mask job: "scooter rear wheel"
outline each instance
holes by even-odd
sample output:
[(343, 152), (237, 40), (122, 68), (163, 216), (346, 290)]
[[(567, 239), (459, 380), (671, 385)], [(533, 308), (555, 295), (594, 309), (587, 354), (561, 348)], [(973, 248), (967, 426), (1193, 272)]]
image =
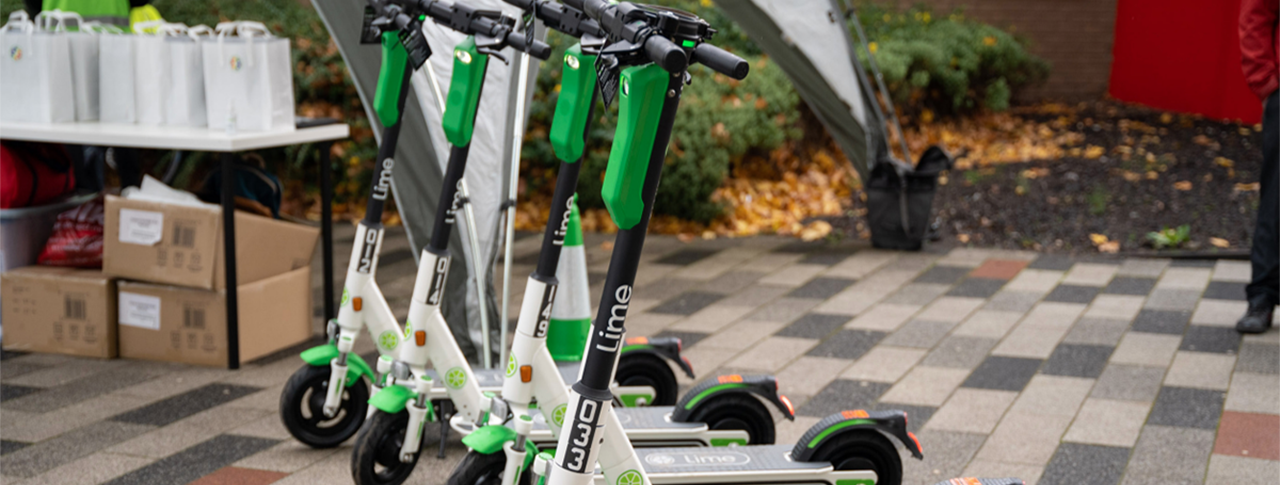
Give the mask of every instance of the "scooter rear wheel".
[(284, 386), (280, 400), (280, 410), (283, 423), (290, 434), (303, 443), (314, 448), (329, 448), (337, 446), (358, 432), (366, 417), (369, 395), (369, 384), (363, 379), (359, 379), (344, 390), (337, 414), (333, 418), (324, 417), (323, 406), (327, 392), (331, 369), (328, 365), (318, 366), (307, 365), (295, 372)]
[(713, 430), (745, 430), (749, 436), (749, 445), (765, 445), (774, 443), (776, 432), (772, 415), (760, 401), (751, 395), (738, 393), (713, 396), (697, 406), (689, 416), (688, 422), (704, 422)]
[[(447, 485), (498, 485), (502, 483), (503, 473), (506, 463), (506, 456), (502, 450), (488, 455), (471, 450), (464, 456), (446, 482)], [(515, 483), (519, 485), (530, 485), (532, 474), (527, 469)]]
[(620, 359), (614, 380), (621, 386), (651, 386), (655, 391), (654, 402), (648, 403), (649, 406), (673, 406), (677, 401), (679, 391), (678, 384), (674, 373), (668, 364), (658, 356), (645, 353), (624, 354)]
[(351, 462), (353, 479), (357, 485), (398, 485), (403, 483), (412, 473), (421, 454), (421, 450), (427, 447), (427, 443), (423, 443), (408, 463), (399, 460), (400, 452), (406, 436), (410, 416), (406, 410), (392, 415), (381, 411), (375, 411), (356, 439)]
[(877, 475), (877, 485), (902, 485), (902, 464), (900, 456), (895, 446), (879, 432), (871, 430), (857, 430), (841, 434), (829, 439), (819, 448), (810, 461), (817, 462), (831, 462), (836, 470), (873, 470)]

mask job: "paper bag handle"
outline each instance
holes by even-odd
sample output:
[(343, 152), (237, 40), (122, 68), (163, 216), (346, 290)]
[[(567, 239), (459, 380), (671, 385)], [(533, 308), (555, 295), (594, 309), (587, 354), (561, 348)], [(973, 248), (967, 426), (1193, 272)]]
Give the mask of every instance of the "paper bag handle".
[(20, 9), (11, 13), (7, 22), (2, 26), (0, 26), (0, 32), (6, 32), (20, 28), (22, 32), (30, 33), (34, 31), (35, 27), (29, 16), (25, 11)]
[(56, 10), (44, 11), (37, 15), (37, 21), (39, 30), (52, 30), (56, 32), (67, 32), (67, 20), (75, 20), (77, 29), (83, 30), (84, 26), (84, 19), (77, 13), (75, 12)]
[(215, 31), (206, 25), (196, 25), (198, 26), (191, 27), (187, 29), (187, 35), (193, 39), (197, 39), (202, 36), (213, 36)]

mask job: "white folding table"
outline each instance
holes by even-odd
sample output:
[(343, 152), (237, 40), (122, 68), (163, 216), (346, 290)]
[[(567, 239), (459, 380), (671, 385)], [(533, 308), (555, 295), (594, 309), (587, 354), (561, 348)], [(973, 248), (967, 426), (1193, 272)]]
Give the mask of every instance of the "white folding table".
[(332, 195), (330, 151), (331, 142), (349, 137), (349, 125), (334, 121), (330, 123), (321, 121), (315, 125), (287, 131), (247, 132), (230, 133), (202, 128), (135, 125), (131, 124), (73, 123), (40, 124), (34, 123), (0, 122), (0, 139), (96, 146), (164, 149), (220, 153), (222, 183), (221, 188), (221, 202), (223, 213), (225, 260), (228, 355), (228, 368), (235, 369), (240, 366), (238, 333), (238, 313), (233, 184), (225, 182), (233, 179), (234, 152), (313, 143), (319, 143), (320, 158), (321, 214), (324, 280), (325, 320), (334, 318), (333, 258), (331, 212)]

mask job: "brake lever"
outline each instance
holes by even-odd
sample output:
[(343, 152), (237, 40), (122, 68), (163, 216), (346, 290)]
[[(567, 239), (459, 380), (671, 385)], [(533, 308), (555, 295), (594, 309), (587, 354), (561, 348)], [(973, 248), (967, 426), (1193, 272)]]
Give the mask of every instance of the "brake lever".
[(580, 43), (583, 53), (589, 55), (600, 55), (602, 50), (606, 46), (607, 39), (603, 37), (598, 37), (591, 34), (583, 34), (580, 40)]
[(509, 62), (500, 50), (503, 46), (503, 42), (499, 41), (494, 37), (476, 35), (476, 40), (477, 52), (499, 60), (509, 65)]

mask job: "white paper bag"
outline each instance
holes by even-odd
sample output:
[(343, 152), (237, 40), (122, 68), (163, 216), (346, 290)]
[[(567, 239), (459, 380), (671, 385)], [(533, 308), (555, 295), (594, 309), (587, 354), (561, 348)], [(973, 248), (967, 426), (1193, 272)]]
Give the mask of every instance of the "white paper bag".
[(256, 131), (294, 129), (294, 98), (289, 40), (272, 36), (260, 22), (226, 22), (218, 25), (216, 40), (203, 43), (203, 53), (208, 126), (212, 129)]
[(135, 97), (135, 67), (136, 61), (135, 50), (136, 36), (126, 34), (115, 26), (102, 26), (103, 32), (99, 37), (99, 120), (104, 123), (124, 123), (131, 124), (137, 122), (137, 109)]
[(0, 30), (0, 38), (6, 55), (0, 59), (0, 119), (7, 121), (36, 122), (71, 122), (75, 120), (75, 106), (68, 38), (64, 33), (39, 31), (23, 11), (11, 13), (10, 20)]
[(202, 55), (202, 44), (211, 38), (212, 31), (209, 27), (201, 25), (187, 29), (187, 35), (166, 38), (171, 58), (171, 86), (164, 103), (166, 108), (165, 121), (166, 125), (200, 127), (207, 126), (207, 120)]
[[(56, 30), (67, 37), (69, 46), (75, 107), (76, 121), (97, 121), (100, 115), (99, 90), (99, 40), (94, 27), (84, 22), (80, 15), (73, 12), (56, 11), (48, 12), (56, 22)], [(74, 26), (76, 31), (69, 30)]]
[(178, 24), (169, 24), (162, 21), (152, 21), (137, 24), (134, 29), (138, 31), (150, 30), (151, 24), (159, 24), (154, 33), (135, 35), (135, 65), (134, 76), (135, 98), (137, 109), (137, 123), (145, 125), (160, 125), (165, 124), (166, 107), (164, 102), (169, 98), (172, 86), (172, 59), (166, 37), (178, 35), (186, 29), (179, 29)]

